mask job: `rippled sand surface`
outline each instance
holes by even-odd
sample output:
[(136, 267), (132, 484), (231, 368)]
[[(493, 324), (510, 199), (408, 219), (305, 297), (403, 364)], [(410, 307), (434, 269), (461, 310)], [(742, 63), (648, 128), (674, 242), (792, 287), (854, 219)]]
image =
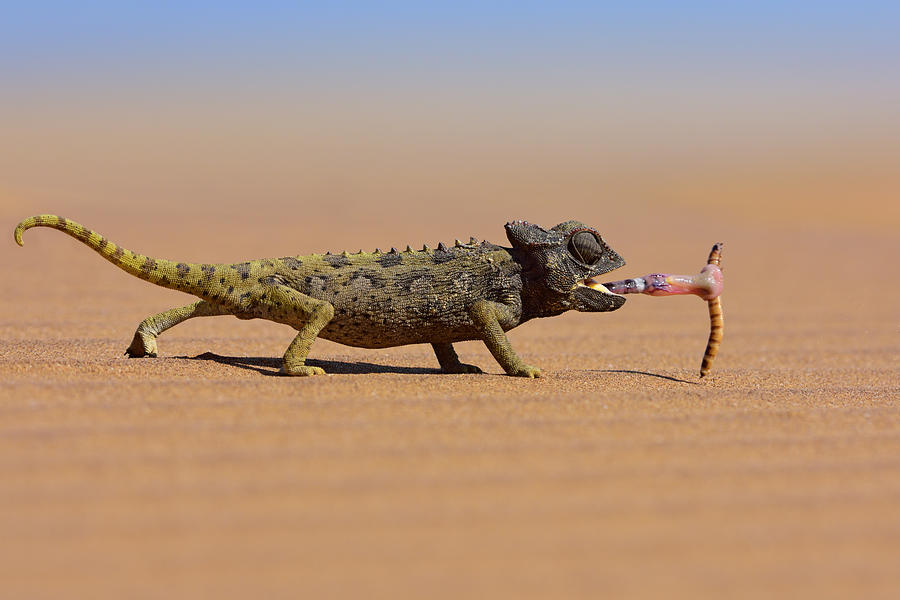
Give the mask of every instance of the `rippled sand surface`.
[(575, 217), (595, 224), (629, 263), (617, 275), (698, 271), (713, 241), (724, 240), (726, 338), (711, 377), (699, 384), (697, 374), (708, 327), (706, 308), (697, 298), (632, 297), (616, 314), (569, 314), (526, 324), (509, 335), (519, 354), (545, 371), (536, 381), (507, 378), (480, 343), (459, 344), (459, 356), (486, 369), (486, 376), (440, 376), (430, 348), (415, 346), (368, 352), (317, 340), (311, 357), (332, 374), (307, 380), (278, 377), (279, 358), (294, 334), (287, 327), (223, 317), (192, 320), (160, 337), (160, 359), (129, 360), (122, 354), (139, 320), (190, 299), (130, 278), (65, 236), (50, 230), (29, 230), (21, 250), (10, 239), (17, 219), (56, 208), (20, 199), (3, 210), (2, 279), (5, 290), (0, 299), (0, 572), (4, 597), (254, 597), (711, 597), (895, 597), (900, 582), (900, 371), (898, 367), (898, 278), (888, 275), (900, 252), (897, 235), (881, 223), (843, 228), (839, 219), (804, 228), (796, 212), (756, 219), (739, 212), (702, 220), (665, 207), (517, 206), (499, 219), (497, 210), (434, 211), (427, 219), (389, 204), (380, 219), (356, 218), (320, 207), (299, 217), (215, 215), (213, 202), (164, 215), (138, 206), (67, 205), (64, 213), (134, 250), (170, 259), (215, 261), (466, 239), (471, 235), (503, 243), (503, 219), (526, 218), (547, 225)]

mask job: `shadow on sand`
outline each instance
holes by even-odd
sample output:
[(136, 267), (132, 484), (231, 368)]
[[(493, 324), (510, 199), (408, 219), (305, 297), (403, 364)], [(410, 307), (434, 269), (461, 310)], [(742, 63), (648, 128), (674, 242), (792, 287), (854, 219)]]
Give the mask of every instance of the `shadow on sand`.
[(693, 385), (697, 385), (698, 382), (685, 380), (665, 375), (657, 374), (649, 372), (633, 370), (623, 370), (609, 369), (607, 370), (602, 370), (599, 372), (611, 373), (634, 374), (641, 375), (663, 379), (671, 381)]
[[(320, 367), (330, 374), (375, 374), (382, 373), (405, 374), (441, 374), (440, 370), (436, 368), (408, 367), (375, 364), (364, 362), (350, 362), (327, 360), (307, 359), (306, 365)], [(194, 356), (180, 356), (175, 358), (202, 361), (208, 361), (254, 371), (267, 376), (280, 376), (281, 359), (273, 357), (235, 357), (219, 355), (209, 352)]]
[[(365, 362), (351, 362), (328, 360), (308, 359), (305, 364), (322, 368), (329, 374), (441, 374), (440, 369), (436, 368), (390, 366)], [(223, 356), (208, 352), (195, 356), (178, 356), (173, 358), (200, 361), (207, 361), (254, 371), (266, 376), (280, 376), (281, 359), (276, 357), (241, 357)], [(685, 380), (669, 376), (644, 371), (612, 369), (594, 371), (597, 372), (641, 375), (696, 386), (698, 382)]]

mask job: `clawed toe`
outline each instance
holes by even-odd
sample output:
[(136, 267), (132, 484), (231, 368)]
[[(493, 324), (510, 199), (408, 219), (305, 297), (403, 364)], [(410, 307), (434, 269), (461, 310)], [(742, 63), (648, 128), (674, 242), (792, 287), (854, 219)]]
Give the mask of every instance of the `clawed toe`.
[(320, 375), (324, 375), (325, 373), (324, 369), (318, 367), (302, 365), (289, 367), (287, 365), (283, 365), (280, 371), (281, 374), (291, 376), (300, 377)]
[(458, 364), (450, 368), (442, 368), (442, 371), (446, 374), (480, 374), (484, 372), (477, 366), (463, 363)]
[(541, 370), (538, 368), (530, 365), (524, 364), (515, 369), (514, 371), (509, 373), (510, 375), (514, 376), (530, 378), (541, 378)]
[(156, 358), (158, 354), (155, 337), (141, 335), (138, 331), (135, 335), (130, 345), (126, 350), (124, 354), (132, 358), (140, 358), (145, 357)]

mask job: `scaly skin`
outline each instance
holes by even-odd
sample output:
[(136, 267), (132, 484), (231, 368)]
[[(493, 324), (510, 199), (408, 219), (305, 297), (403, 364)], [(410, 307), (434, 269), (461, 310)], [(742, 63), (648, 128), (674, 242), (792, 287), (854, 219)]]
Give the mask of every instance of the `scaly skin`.
[(585, 286), (584, 280), (620, 267), (625, 262), (605, 244), (596, 231), (574, 220), (547, 230), (520, 220), (505, 225), (512, 248), (472, 239), (469, 243), (431, 249), (365, 253), (318, 254), (248, 261), (235, 264), (200, 264), (162, 260), (134, 253), (75, 222), (55, 215), (38, 215), (21, 221), (14, 232), (17, 243), (22, 246), (22, 232), (33, 227), (52, 227), (74, 237), (126, 272), (162, 287), (183, 291), (201, 299), (195, 303), (146, 318), (138, 327), (126, 354), (131, 357), (157, 356), (156, 338), (164, 331), (188, 319), (201, 316), (232, 315), (242, 319), (262, 318), (291, 326), (299, 331), (284, 355), (282, 373), (300, 376), (321, 374), (324, 370), (304, 364), (316, 336), (355, 347), (380, 348), (419, 343), (431, 343), (444, 373), (481, 373), (480, 368), (460, 362), (451, 343), (481, 338), (508, 375), (538, 377), (541, 370), (524, 363), (514, 352), (504, 333), (530, 319), (556, 315), (568, 310), (613, 311), (624, 303), (624, 298)]

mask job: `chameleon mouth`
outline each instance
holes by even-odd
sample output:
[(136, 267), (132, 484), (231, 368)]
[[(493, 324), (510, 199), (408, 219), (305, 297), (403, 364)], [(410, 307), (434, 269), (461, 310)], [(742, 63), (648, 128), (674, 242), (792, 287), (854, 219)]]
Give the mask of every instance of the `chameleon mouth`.
[(597, 277), (587, 278), (578, 282), (577, 287), (586, 287), (603, 294), (613, 296), (622, 296), (611, 291), (600, 281), (599, 276)]

